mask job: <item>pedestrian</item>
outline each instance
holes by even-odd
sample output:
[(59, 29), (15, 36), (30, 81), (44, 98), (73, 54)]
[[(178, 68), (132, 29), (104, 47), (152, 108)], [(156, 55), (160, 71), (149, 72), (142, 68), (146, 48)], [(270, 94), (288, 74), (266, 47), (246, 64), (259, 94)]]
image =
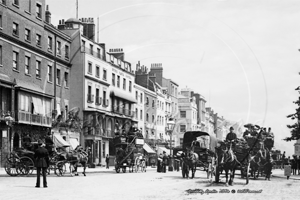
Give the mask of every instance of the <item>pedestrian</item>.
[(38, 147), (35, 151), (35, 156), (34, 154), (35, 161), (35, 165), (37, 169), (37, 176), (36, 185), (35, 187), (39, 188), (40, 186), (40, 177), (42, 171), (43, 181), (43, 187), (45, 188), (49, 187), (47, 186), (46, 173), (47, 169), (49, 166), (49, 154), (46, 148), (45, 149), (45, 145), (40, 139), (38, 142)]
[(106, 169), (109, 169), (109, 155), (107, 153), (106, 158)]
[(289, 161), (289, 160), (285, 163), (284, 168), (284, 176), (287, 176), (287, 180), (289, 180), (289, 178), (291, 175), (291, 171), (292, 171), (290, 162)]
[(285, 155), (285, 151), (284, 151), (281, 158), (282, 164), (281, 163), (281, 168), (282, 170), (285, 163), (285, 160), (286, 156)]
[(292, 174), (295, 175), (296, 175), (297, 167), (297, 156), (295, 155), (293, 155), (293, 159), (291, 161)]
[(168, 163), (168, 158), (165, 151), (163, 151), (163, 157), (162, 168), (162, 172), (165, 173), (166, 173), (166, 167)]
[(163, 156), (160, 152), (160, 154), (157, 160), (157, 172), (160, 172), (158, 173), (162, 172), (162, 166)]

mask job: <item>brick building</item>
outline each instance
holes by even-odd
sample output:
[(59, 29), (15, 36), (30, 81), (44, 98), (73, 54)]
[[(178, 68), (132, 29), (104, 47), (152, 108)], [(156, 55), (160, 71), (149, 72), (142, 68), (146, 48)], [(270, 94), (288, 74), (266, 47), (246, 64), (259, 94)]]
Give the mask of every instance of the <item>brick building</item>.
[[(63, 113), (68, 106), (68, 101), (70, 97), (69, 84), (69, 74), (71, 66), (69, 60), (70, 38), (69, 36), (55, 29), (51, 24), (51, 15), (50, 10), (46, 9), (45, 0), (26, 0), (22, 1), (0, 1), (0, 84), (1, 126), (0, 135), (1, 141), (0, 148), (3, 162), (4, 155), (15, 148), (21, 147), (23, 137), (28, 134), (33, 141), (44, 137), (46, 133), (51, 132), (52, 119), (59, 115), (65, 115)], [(8, 128), (4, 122), (9, 112), (14, 121), (12, 127)], [(61, 101), (61, 113), (54, 112), (58, 110), (57, 105)]]

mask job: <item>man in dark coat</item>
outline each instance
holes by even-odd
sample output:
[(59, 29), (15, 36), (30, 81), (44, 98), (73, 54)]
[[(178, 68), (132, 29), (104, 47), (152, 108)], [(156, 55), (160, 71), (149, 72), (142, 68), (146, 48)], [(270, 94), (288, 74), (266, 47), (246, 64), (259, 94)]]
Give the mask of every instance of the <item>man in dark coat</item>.
[(47, 187), (46, 173), (47, 169), (49, 166), (49, 154), (47, 150), (44, 146), (46, 145), (40, 140), (38, 143), (39, 147), (35, 150), (35, 156), (34, 154), (35, 160), (35, 165), (37, 169), (37, 178), (36, 185), (35, 187), (39, 188), (40, 186), (40, 176), (42, 170), (43, 180), (43, 187)]
[(165, 173), (166, 173), (166, 167), (168, 163), (168, 158), (165, 151), (163, 151), (163, 157), (162, 168), (162, 172)]
[(109, 155), (107, 153), (106, 158), (106, 169), (109, 169)]

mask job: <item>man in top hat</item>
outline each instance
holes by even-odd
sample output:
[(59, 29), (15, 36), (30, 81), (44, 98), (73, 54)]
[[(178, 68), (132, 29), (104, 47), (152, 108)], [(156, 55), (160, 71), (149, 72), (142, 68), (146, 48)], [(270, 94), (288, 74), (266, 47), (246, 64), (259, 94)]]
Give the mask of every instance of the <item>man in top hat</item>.
[(49, 166), (49, 154), (46, 148), (45, 149), (45, 145), (40, 139), (38, 142), (38, 147), (35, 151), (35, 153), (34, 157), (36, 162), (35, 161), (35, 165), (37, 169), (37, 178), (36, 185), (35, 187), (39, 188), (40, 186), (40, 176), (42, 170), (43, 180), (43, 187), (46, 188), (47, 186), (46, 173), (47, 169)]

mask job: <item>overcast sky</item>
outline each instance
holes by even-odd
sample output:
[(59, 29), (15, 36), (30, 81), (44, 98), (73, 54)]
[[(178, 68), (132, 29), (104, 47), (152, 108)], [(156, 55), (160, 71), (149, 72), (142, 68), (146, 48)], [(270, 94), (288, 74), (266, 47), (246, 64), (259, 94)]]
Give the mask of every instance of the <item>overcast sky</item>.
[[(300, 85), (300, 53), (297, 49), (300, 49), (300, 1), (266, 0), (245, 1), (241, 0), (164, 0), (153, 0), (149, 1), (133, 0), (79, 0), (78, 17), (94, 17), (96, 24), (99, 17), (99, 43), (105, 43), (107, 48), (123, 48), (126, 60), (131, 62), (134, 67), (138, 61), (150, 68), (150, 63), (163, 63), (164, 77), (170, 78), (179, 84), (180, 88), (188, 87), (205, 96), (207, 102), (206, 106), (212, 107), (215, 112), (227, 119), (237, 121), (249, 122), (272, 128), (276, 139), (276, 148), (286, 152), (291, 156), (294, 150), (293, 142), (285, 142), (281, 140), (290, 134), (285, 125), (293, 123), (286, 116), (294, 112), (295, 106), (292, 102), (298, 98), (298, 94), (295, 88)], [(57, 25), (59, 20), (76, 17), (76, 0), (47, 0), (52, 16), (52, 24)]]

